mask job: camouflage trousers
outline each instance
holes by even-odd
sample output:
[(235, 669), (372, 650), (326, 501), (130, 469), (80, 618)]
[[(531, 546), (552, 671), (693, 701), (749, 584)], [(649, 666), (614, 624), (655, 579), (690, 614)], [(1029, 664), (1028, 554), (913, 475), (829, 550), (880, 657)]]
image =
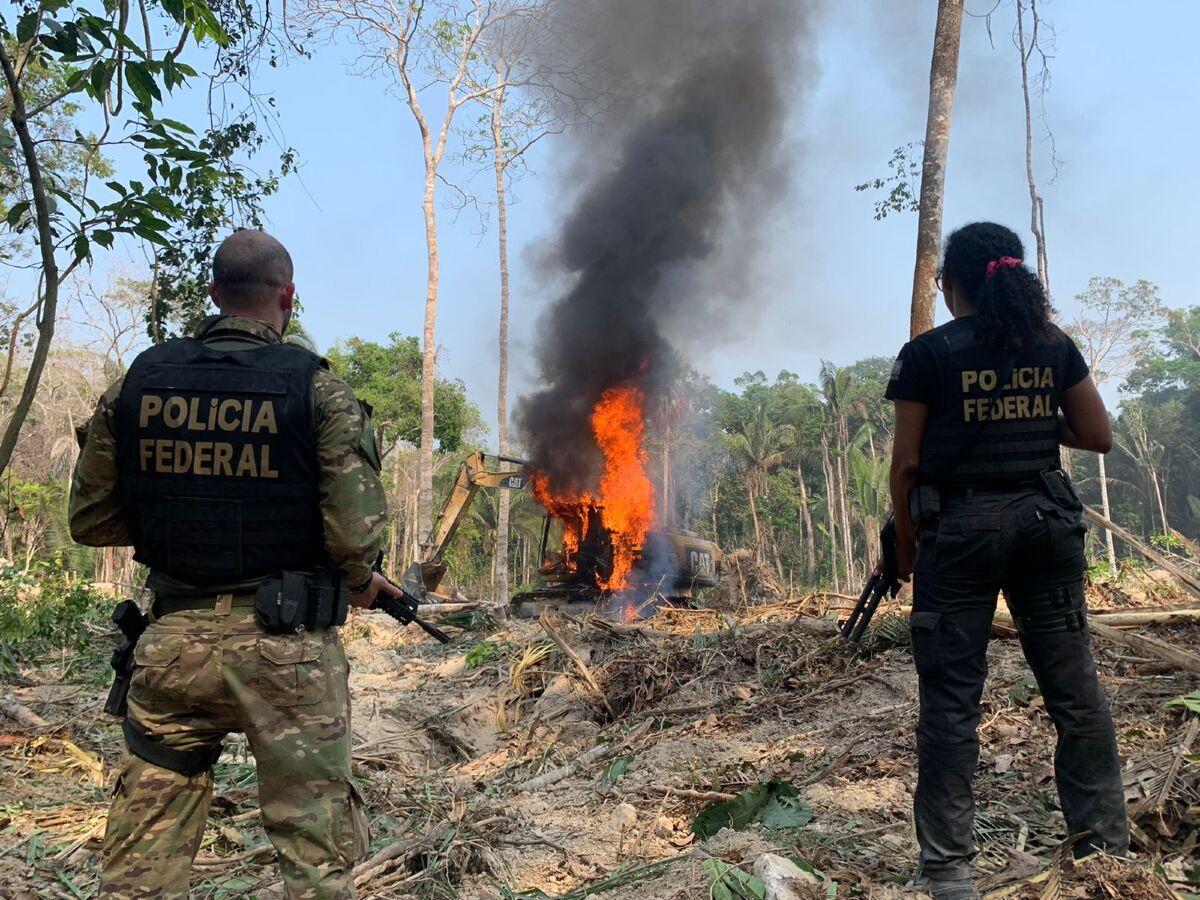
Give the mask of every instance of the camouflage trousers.
[[(212, 745), (231, 732), (244, 732), (256, 761), (262, 824), (274, 848), (289, 898), (353, 898), (352, 865), (366, 853), (368, 838), (361, 798), (351, 778), (351, 740), (347, 661), (336, 629), (290, 635), (268, 635), (258, 626), (250, 609), (230, 607), (228, 597), (215, 600), (215, 609), (172, 613), (152, 623), (138, 642), (129, 697), (129, 715), (146, 733), (173, 748), (185, 750)], [(104, 841), (101, 896), (125, 898), (187, 898), (190, 867), (202, 840), (213, 789), (212, 771), (189, 778), (129, 754), (116, 784)]]

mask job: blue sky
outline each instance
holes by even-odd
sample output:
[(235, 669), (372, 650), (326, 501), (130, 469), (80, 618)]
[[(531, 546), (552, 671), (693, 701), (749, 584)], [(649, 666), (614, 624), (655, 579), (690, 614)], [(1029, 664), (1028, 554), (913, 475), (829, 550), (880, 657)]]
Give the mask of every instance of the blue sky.
[[(828, 4), (814, 20), (812, 46), (817, 62), (795, 86), (795, 108), (789, 127), (794, 154), (791, 206), (772, 233), (764, 269), (749, 273), (748, 302), (711, 325), (712, 340), (690, 348), (697, 368), (725, 387), (745, 370), (791, 370), (813, 380), (820, 358), (843, 364), (868, 355), (893, 355), (906, 337), (916, 221), (911, 213), (874, 222), (872, 196), (853, 191), (854, 184), (882, 174), (894, 147), (923, 137), (935, 1), (858, 0)], [(1042, 0), (1059, 36), (1045, 112), (1064, 165), (1052, 184), (1046, 143), (1037, 145), (1055, 302), (1065, 318), (1074, 312), (1073, 298), (1094, 274), (1155, 281), (1172, 307), (1200, 302), (1194, 203), (1200, 192), (1200, 66), (1193, 39), (1200, 30), (1200, 2), (1173, 0), (1133, 5), (1115, 0)], [(256, 89), (275, 95), (283, 137), (301, 156), (302, 168), (269, 203), (270, 227), (293, 252), (306, 324), (322, 347), (349, 336), (383, 339), (392, 331), (417, 335), (422, 321), (425, 275), (420, 147), (411, 114), (384, 82), (353, 74), (354, 46), (336, 44), (318, 49), (315, 58), (260, 73)], [(1010, 0), (1003, 0), (993, 20), (993, 48), (981, 18), (966, 19), (946, 185), (945, 226), (987, 217), (1012, 225), (1032, 245), (1024, 170), (1023, 112)], [(438, 332), (441, 374), (461, 379), (489, 422), (494, 418), (498, 292), (494, 230), (482, 231), (476, 216), (441, 208), (442, 290)], [(537, 313), (552, 295), (532, 262), (564, 214), (557, 189), (563, 146), (552, 138), (539, 145), (511, 212), (513, 396), (533, 382)], [(969, 12), (985, 13), (994, 0), (966, 0)]]

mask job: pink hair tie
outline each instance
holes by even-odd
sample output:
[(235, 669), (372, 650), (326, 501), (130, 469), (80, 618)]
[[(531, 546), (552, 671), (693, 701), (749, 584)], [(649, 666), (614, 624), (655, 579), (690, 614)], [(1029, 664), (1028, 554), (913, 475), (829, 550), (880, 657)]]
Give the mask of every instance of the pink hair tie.
[(1004, 256), (991, 261), (987, 264), (986, 273), (986, 277), (989, 278), (993, 276), (999, 268), (1020, 268), (1023, 264), (1023, 259)]

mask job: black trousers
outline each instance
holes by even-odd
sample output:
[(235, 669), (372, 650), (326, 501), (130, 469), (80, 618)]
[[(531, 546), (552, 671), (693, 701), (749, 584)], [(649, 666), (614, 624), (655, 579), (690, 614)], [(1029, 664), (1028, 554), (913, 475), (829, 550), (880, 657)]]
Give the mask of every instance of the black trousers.
[(1071, 835), (1090, 833), (1074, 846), (1078, 856), (1100, 846), (1120, 855), (1128, 849), (1129, 837), (1119, 759), (1107, 698), (1099, 685), (1086, 622), (1084, 537), (1086, 530), (1079, 513), (1062, 508), (1039, 491), (1028, 489), (1012, 492), (962, 492), (944, 499), (940, 520), (920, 529), (911, 624), (913, 652), (919, 677), (920, 715), (917, 733), (919, 772), (914, 807), (923, 873), (936, 878), (968, 878), (975, 851), (972, 834), (975, 806), (971, 782), (978, 762), (980, 702), (987, 671), (986, 650), (998, 594), (1002, 589), (1019, 628), (1021, 644), (1059, 735), (1054, 760), (1060, 804)]

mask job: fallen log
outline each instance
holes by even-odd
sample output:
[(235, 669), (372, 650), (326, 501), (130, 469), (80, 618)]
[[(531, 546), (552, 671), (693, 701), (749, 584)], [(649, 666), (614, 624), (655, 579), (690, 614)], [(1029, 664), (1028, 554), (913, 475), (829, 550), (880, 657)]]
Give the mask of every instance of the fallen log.
[(1094, 614), (1089, 617), (1092, 622), (1098, 621), (1113, 628), (1134, 628), (1154, 624), (1166, 624), (1174, 622), (1200, 621), (1200, 609), (1194, 608), (1152, 611), (1147, 610), (1123, 612), (1101, 613)]
[(1142, 541), (1120, 526), (1113, 522), (1091, 507), (1084, 506), (1083, 513), (1086, 519), (1106, 529), (1139, 552), (1143, 556), (1160, 566), (1175, 577), (1183, 587), (1196, 597), (1200, 598), (1200, 579), (1185, 570), (1165, 555)]
[(568, 658), (583, 678), (585, 683), (596, 699), (598, 699), (608, 713), (610, 717), (615, 719), (616, 715), (591, 670), (578, 653), (557, 630), (552, 623), (547, 613), (544, 610), (538, 622), (543, 630)]
[(1091, 619), (1089, 625), (1093, 634), (1134, 650), (1140, 654), (1158, 659), (1168, 663), (1179, 669), (1200, 675), (1200, 656), (1153, 637), (1120, 630), (1101, 621)]

